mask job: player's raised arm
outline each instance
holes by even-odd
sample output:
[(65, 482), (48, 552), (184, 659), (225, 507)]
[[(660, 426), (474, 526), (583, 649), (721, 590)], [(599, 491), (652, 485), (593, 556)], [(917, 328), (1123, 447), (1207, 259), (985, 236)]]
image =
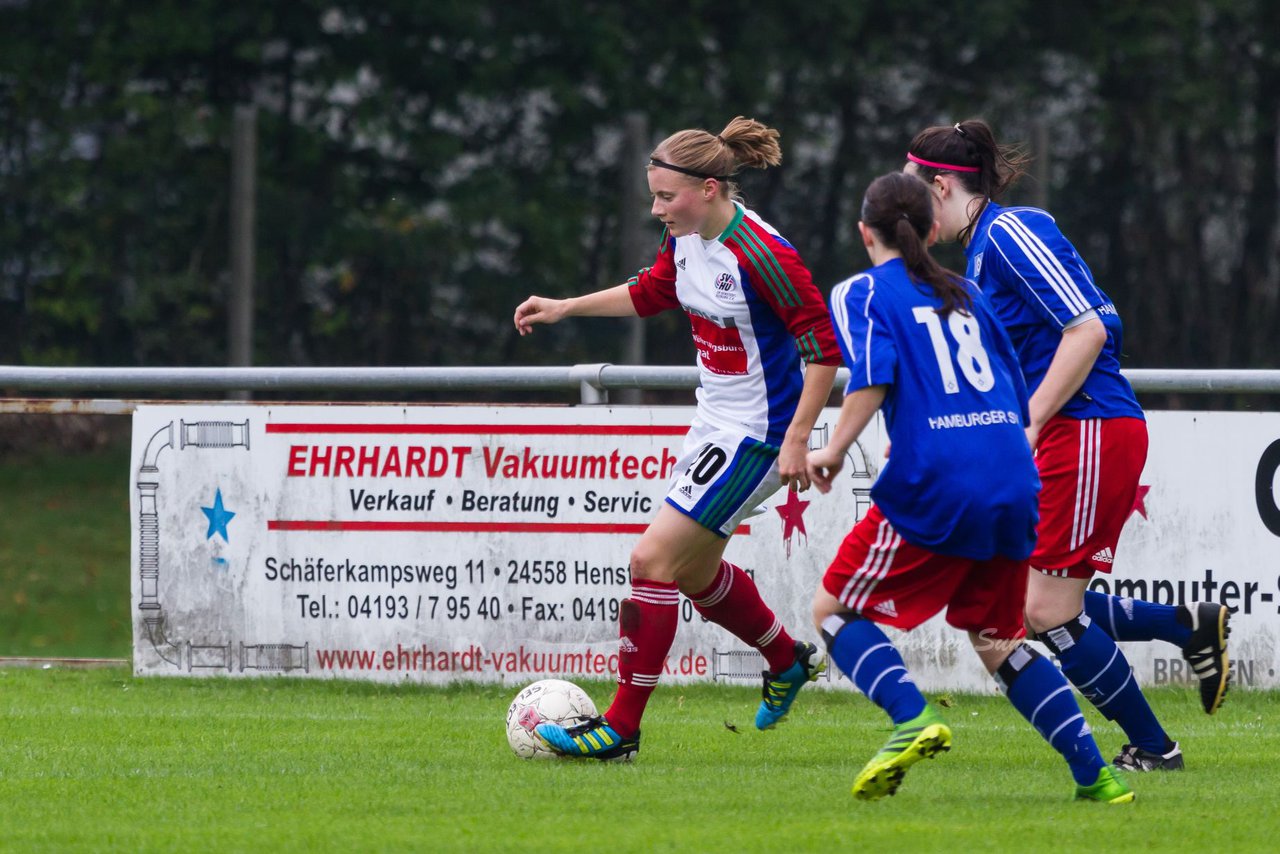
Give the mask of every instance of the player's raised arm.
[(596, 316), (615, 317), (638, 316), (628, 286), (624, 284), (582, 296), (560, 300), (531, 295), (515, 309), (514, 322), (520, 335), (527, 335), (533, 331), (532, 326), (536, 324), (554, 324), (569, 316)]

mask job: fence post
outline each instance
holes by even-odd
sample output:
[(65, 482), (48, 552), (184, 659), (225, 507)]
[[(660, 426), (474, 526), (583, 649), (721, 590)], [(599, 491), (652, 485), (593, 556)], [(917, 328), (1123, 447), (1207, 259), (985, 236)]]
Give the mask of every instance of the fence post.
[[(256, 162), (256, 108), (252, 105), (238, 105), (234, 108), (231, 153), (230, 227), (230, 250), (231, 282), (228, 297), (228, 365), (236, 368), (252, 365), (255, 249)], [(243, 390), (230, 392), (231, 399), (247, 400), (251, 395)]]
[(1031, 204), (1042, 209), (1048, 209), (1050, 202), (1051, 167), (1051, 148), (1048, 124), (1044, 119), (1037, 118), (1031, 122), (1031, 151), (1032, 161), (1030, 169), (1032, 178), (1031, 185)]
[[(652, 263), (652, 233), (647, 226), (648, 190), (646, 171), (643, 166), (650, 151), (648, 117), (641, 112), (631, 112), (624, 117), (624, 139), (622, 149), (622, 170), (621, 207), (619, 215), (619, 254), (621, 261), (620, 281), (625, 281), (646, 263)], [(623, 349), (626, 362), (635, 365), (646, 364), (646, 327), (644, 318), (636, 317), (628, 320), (626, 338)], [(643, 400), (643, 389), (626, 389), (618, 395), (620, 402), (639, 405)]]
[(603, 369), (611, 365), (609, 363), (575, 364), (570, 369), (570, 378), (579, 382), (581, 398), (581, 403), (585, 405), (600, 405), (609, 403), (608, 393), (603, 384), (602, 376)]

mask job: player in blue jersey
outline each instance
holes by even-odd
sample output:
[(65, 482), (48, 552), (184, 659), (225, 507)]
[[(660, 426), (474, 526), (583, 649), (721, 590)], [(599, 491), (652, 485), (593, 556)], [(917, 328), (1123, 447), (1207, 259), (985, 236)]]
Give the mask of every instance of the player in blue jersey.
[(926, 251), (938, 231), (928, 186), (910, 175), (895, 173), (874, 180), (864, 198), (859, 229), (874, 267), (835, 286), (830, 304), (840, 347), (852, 374), (829, 446), (808, 453), (808, 476), (821, 492), (829, 491), (850, 447), (878, 409), (882, 410), (893, 452), (872, 488), (873, 506), (842, 543), (814, 598), (814, 618), (838, 667), (894, 721), (893, 735), (862, 769), (852, 787), (856, 797), (869, 801), (894, 794), (911, 764), (950, 749), (951, 731), (913, 683), (900, 655), (878, 623), (909, 631), (945, 608), (948, 623), (968, 632), (976, 652), (1013, 704), (1069, 763), (1079, 799), (1125, 804), (1135, 797), (1122, 778), (1106, 765), (1063, 675), (1024, 641), (1023, 610), (1028, 574), (1026, 559), (1034, 549), (1039, 479), (1026, 436), (1027, 394), (1012, 346), (983, 295), (969, 282), (938, 265)]
[(1013, 341), (1031, 395), (1027, 431), (1043, 484), (1037, 543), (1027, 595), (1027, 625), (1058, 657), (1067, 676), (1109, 719), (1116, 720), (1129, 738), (1115, 764), (1133, 770), (1182, 769), (1181, 748), (1162, 730), (1115, 642), (1160, 639), (1177, 644), (1198, 676), (1203, 709), (1211, 715), (1220, 706), (1229, 682), (1227, 607), (1217, 603), (1163, 605), (1087, 591), (1093, 573), (1110, 573), (1121, 529), (1133, 510), (1147, 451), (1146, 418), (1120, 368), (1122, 325), (1113, 303), (1094, 282), (1089, 268), (1046, 211), (1028, 207), (1003, 207), (997, 201), (1022, 171), (1019, 157), (998, 145), (990, 128), (982, 121), (972, 120), (920, 131), (909, 146), (905, 170), (927, 182), (933, 191), (943, 241), (959, 240), (966, 248), (968, 277), (977, 282)]
[(569, 316), (646, 316), (667, 310), (682, 309), (690, 321), (700, 372), (697, 411), (666, 499), (631, 554), (632, 594), (620, 604), (619, 689), (605, 714), (570, 729), (547, 723), (535, 728), (539, 738), (561, 755), (606, 760), (629, 759), (638, 751), (641, 717), (664, 668), (678, 625), (679, 594), (685, 594), (702, 617), (718, 624), (761, 653), (768, 664), (755, 726), (767, 730), (786, 715), (801, 687), (818, 676), (826, 664), (816, 644), (794, 640), (762, 598), (749, 573), (722, 559), (729, 536), (779, 487), (808, 488), (805, 460), (812, 426), (830, 394), (839, 355), (822, 297), (794, 247), (738, 200), (731, 176), (743, 167), (765, 168), (781, 161), (778, 131), (739, 116), (717, 134), (694, 128), (671, 135), (655, 149), (647, 166), (653, 213), (666, 227), (653, 265), (622, 285), (567, 300), (531, 296), (516, 309), (514, 322), (521, 335)]

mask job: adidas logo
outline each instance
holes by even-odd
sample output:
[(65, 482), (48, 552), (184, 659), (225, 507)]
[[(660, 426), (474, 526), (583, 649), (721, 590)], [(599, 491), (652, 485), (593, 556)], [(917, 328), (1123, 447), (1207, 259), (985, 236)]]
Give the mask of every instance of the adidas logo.
[(691, 485), (686, 484), (687, 485), (680, 487), (679, 492), (686, 498), (691, 499), (693, 490)]
[(1077, 737), (1082, 738), (1086, 736), (1091, 734), (1091, 729), (1087, 722), (1082, 725)]
[(634, 653), (638, 651), (638, 647), (626, 636), (621, 636), (619, 643), (619, 651), (625, 653)]
[(1092, 556), (1092, 559), (1101, 563), (1112, 564), (1114, 560), (1114, 557), (1112, 549), (1108, 547), (1099, 551)]
[(676, 261), (676, 265), (681, 271), (686, 270), (686, 258), (681, 258)]
[(890, 599), (873, 606), (873, 610), (892, 618), (896, 618), (898, 615), (894, 601)]

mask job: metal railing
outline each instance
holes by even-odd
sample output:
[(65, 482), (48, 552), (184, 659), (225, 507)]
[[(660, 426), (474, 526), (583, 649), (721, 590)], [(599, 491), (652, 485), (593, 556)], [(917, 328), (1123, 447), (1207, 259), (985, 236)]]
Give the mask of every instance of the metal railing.
[[(608, 391), (624, 389), (670, 390), (693, 389), (699, 384), (696, 366), (646, 366), (599, 363), (556, 367), (402, 367), (398, 368), (342, 367), (304, 368), (77, 368), (0, 366), (0, 391), (48, 394), (62, 392), (141, 392), (146, 394), (201, 391), (213, 392), (338, 390), (421, 391), (460, 390), (577, 390), (584, 405), (608, 403)], [(1280, 370), (1204, 370), (1138, 369), (1123, 371), (1138, 393), (1231, 394), (1280, 393)], [(49, 401), (41, 408), (47, 411), (73, 410), (82, 413), (125, 414), (140, 400)], [(31, 411), (33, 401), (0, 401), (0, 411)], [(837, 377), (838, 386), (847, 381), (848, 371), (842, 368)]]

